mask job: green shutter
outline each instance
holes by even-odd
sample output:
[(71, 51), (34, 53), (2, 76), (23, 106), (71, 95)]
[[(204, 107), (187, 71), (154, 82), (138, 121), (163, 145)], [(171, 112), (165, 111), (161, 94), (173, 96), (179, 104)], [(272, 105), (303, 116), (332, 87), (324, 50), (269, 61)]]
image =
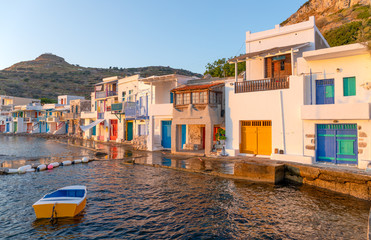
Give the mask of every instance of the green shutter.
[(326, 86), (325, 91), (326, 89), (326, 98), (333, 98), (334, 96), (334, 86), (332, 85), (328, 85), (330, 86)]
[(355, 155), (354, 150), (354, 142), (355, 140), (342, 139), (338, 139), (337, 141), (339, 146), (338, 153), (336, 154), (345, 155)]
[(348, 78), (343, 78), (343, 88), (344, 96), (355, 96), (356, 94), (356, 81), (355, 77), (346, 77)]

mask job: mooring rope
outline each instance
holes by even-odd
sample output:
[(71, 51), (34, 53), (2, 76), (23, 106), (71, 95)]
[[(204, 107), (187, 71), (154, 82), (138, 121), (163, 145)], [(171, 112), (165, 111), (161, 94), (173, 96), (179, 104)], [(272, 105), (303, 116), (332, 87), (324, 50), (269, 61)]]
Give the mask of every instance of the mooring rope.
[(53, 206), (52, 213), (52, 217), (51, 215), (50, 221), (52, 224), (53, 225), (57, 223), (58, 221), (57, 217), (57, 213), (55, 209), (57, 202), (55, 202), (55, 204)]

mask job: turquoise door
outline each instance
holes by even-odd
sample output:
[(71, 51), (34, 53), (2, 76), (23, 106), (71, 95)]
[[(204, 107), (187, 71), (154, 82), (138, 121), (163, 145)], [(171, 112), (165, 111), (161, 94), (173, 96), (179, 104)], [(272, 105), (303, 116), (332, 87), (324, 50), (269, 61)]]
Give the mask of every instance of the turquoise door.
[(184, 145), (186, 142), (186, 125), (182, 125), (181, 128), (181, 134), (182, 132), (181, 137), (181, 148), (182, 150)]
[(171, 127), (172, 121), (162, 121), (162, 143), (161, 145), (165, 148), (171, 148)]
[(68, 133), (68, 129), (69, 125), (66, 121), (65, 125), (66, 123), (66, 135)]
[(9, 132), (9, 123), (7, 123), (6, 126), (6, 132)]
[(46, 131), (48, 134), (49, 130), (49, 126), (47, 122), (46, 124)]
[(96, 134), (96, 127), (95, 125), (92, 129), (92, 135), (95, 136)]
[(133, 139), (133, 122), (127, 122), (127, 139), (125, 140), (130, 141)]

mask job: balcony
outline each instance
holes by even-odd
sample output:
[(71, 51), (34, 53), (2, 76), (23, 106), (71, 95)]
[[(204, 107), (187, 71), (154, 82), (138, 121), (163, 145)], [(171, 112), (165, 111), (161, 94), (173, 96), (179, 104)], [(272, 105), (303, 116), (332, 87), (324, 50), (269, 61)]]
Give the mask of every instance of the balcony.
[(37, 121), (40, 121), (45, 122), (46, 121), (46, 117), (44, 115), (43, 117), (39, 117), (38, 116)]
[(98, 119), (104, 119), (104, 112), (100, 113), (98, 113), (97, 116)]
[(113, 96), (117, 96), (117, 91), (107, 91), (107, 97)]
[(104, 91), (100, 91), (102, 92), (96, 92), (95, 95), (96, 100), (97, 99), (101, 98), (105, 98), (106, 96), (106, 92)]
[(118, 112), (122, 112), (123, 107), (121, 106), (124, 104), (120, 103), (113, 103), (115, 104), (111, 104), (111, 111)]
[(49, 122), (58, 122), (59, 120), (59, 118), (54, 116), (50, 117), (48, 117), (46, 121)]
[(30, 117), (25, 117), (24, 120), (24, 122), (28, 123), (35, 122), (37, 119)]
[(303, 105), (301, 108), (301, 119), (304, 120), (350, 120), (355, 119), (359, 120), (362, 119), (367, 120), (371, 119), (371, 103), (349, 103), (345, 104), (332, 104), (310, 105)]
[(280, 78), (263, 79), (259, 80), (251, 80), (240, 82), (235, 82), (235, 93), (255, 92), (260, 91), (276, 90), (281, 89), (288, 89), (289, 87), (289, 77), (284, 77)]
[(65, 121), (66, 120), (75, 119), (79, 117), (79, 114), (73, 113), (65, 113), (63, 114), (64, 116)]
[(84, 119), (95, 119), (97, 117), (97, 113), (95, 112), (81, 112), (81, 118)]

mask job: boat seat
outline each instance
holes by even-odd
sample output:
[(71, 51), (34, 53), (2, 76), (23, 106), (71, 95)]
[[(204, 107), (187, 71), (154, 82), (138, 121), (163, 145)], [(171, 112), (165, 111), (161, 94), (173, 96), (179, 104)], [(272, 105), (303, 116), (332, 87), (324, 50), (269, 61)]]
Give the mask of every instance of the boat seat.
[(75, 190), (71, 189), (73, 190), (60, 190), (47, 195), (43, 198), (47, 198), (64, 197), (83, 197), (85, 193), (85, 191), (83, 190)]

